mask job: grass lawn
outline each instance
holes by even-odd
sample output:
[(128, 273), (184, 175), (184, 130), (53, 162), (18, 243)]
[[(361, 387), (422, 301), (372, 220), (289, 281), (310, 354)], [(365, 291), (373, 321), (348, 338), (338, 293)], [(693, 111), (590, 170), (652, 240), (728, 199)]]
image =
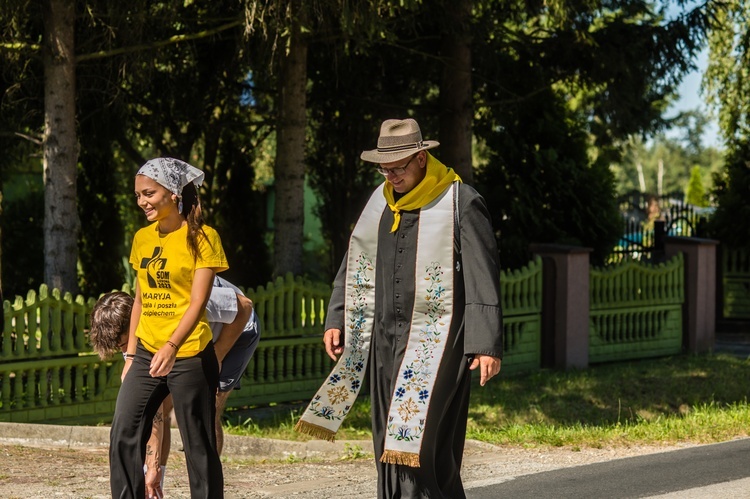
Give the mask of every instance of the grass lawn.
[[(680, 356), (598, 365), (585, 370), (559, 371), (548, 370), (497, 377), (483, 387), (476, 385), (472, 388), (467, 437), (495, 444), (532, 447), (541, 446), (602, 447), (685, 442), (700, 443), (718, 442), (747, 435), (750, 428), (750, 407), (747, 402), (750, 391), (750, 361), (724, 355)], [(294, 432), (293, 427), (302, 409), (275, 411), (275, 416), (256, 420), (251, 419), (226, 427), (226, 433), (293, 440), (309, 440), (306, 436)], [(337, 439), (369, 439), (369, 398), (360, 396), (338, 434)]]

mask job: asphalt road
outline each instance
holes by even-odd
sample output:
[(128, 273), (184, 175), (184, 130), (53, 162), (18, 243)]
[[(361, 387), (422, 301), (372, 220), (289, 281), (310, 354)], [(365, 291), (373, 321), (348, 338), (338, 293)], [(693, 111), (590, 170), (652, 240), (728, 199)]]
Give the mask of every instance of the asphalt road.
[(521, 476), (504, 482), (471, 489), (466, 492), (469, 499), (523, 498), (548, 499), (589, 498), (623, 499), (628, 498), (750, 498), (750, 438), (733, 441), (598, 463)]

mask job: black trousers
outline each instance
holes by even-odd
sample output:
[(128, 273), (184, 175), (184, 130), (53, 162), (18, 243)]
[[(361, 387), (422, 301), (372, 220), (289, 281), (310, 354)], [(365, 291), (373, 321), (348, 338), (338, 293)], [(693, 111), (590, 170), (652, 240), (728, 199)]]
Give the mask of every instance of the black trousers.
[(151, 377), (148, 370), (153, 355), (139, 343), (135, 357), (119, 391), (110, 436), (110, 484), (113, 498), (128, 499), (142, 499), (145, 495), (145, 484), (143, 468), (147, 443), (150, 436), (154, 416), (160, 405), (170, 392), (173, 396), (175, 413), (185, 452), (191, 493), (192, 498), (214, 499), (223, 497), (223, 472), (219, 456), (216, 449), (215, 424), (215, 400), (219, 379), (219, 368), (212, 341), (200, 354), (193, 357), (177, 359), (170, 373), (163, 377)]

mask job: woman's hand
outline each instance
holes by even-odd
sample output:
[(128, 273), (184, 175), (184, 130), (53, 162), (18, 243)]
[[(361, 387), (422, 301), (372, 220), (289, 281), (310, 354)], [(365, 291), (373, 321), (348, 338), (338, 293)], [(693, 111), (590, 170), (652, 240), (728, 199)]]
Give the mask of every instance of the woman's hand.
[(127, 359), (129, 360), (125, 360), (123, 369), (121, 375), (121, 382), (124, 381), (125, 377), (131, 366), (133, 361), (132, 359)]
[(156, 352), (151, 360), (149, 374), (153, 377), (158, 377), (165, 376), (170, 373), (175, 363), (177, 350), (174, 346), (168, 342)]

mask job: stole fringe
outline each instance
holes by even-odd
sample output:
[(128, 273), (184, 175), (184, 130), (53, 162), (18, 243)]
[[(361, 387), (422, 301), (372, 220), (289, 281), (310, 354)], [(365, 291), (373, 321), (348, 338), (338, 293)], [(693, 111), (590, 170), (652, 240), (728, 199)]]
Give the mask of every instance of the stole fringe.
[(313, 437), (331, 442), (334, 442), (336, 433), (328, 429), (308, 422), (301, 419), (295, 424), (294, 430), (301, 433), (306, 434)]
[(389, 450), (385, 450), (380, 459), (381, 462), (391, 464), (403, 465), (416, 468), (420, 468), (420, 458), (418, 453), (412, 453), (401, 451)]

